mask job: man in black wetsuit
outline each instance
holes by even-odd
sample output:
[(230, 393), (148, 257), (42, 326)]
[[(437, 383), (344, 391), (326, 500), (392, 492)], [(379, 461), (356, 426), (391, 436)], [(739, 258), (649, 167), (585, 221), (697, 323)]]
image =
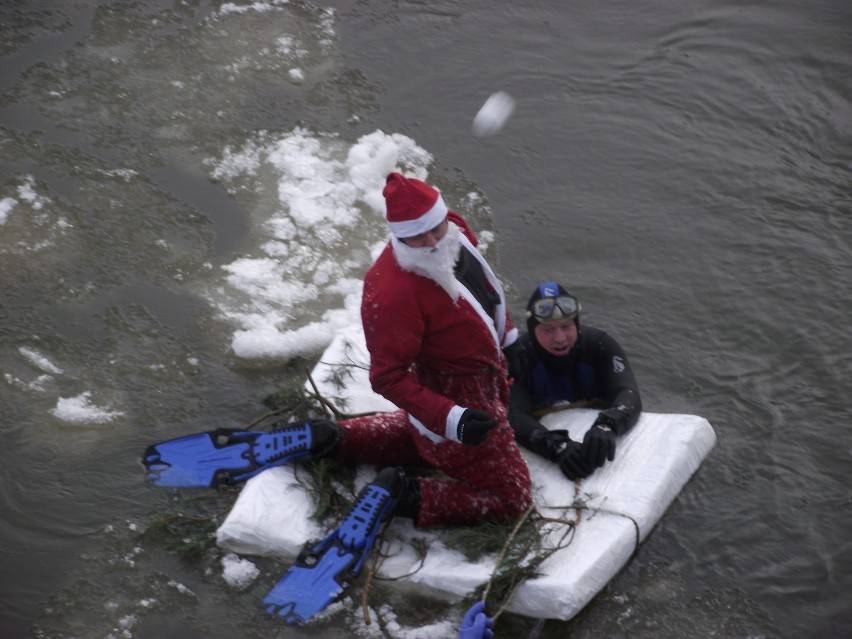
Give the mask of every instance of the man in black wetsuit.
[[(527, 334), (521, 337), (527, 360), (524, 374), (515, 380), (511, 388), (509, 419), (517, 441), (523, 446), (555, 462), (569, 479), (585, 478), (615, 456), (616, 438), (629, 430), (638, 420), (642, 407), (637, 384), (624, 351), (616, 340), (603, 331), (589, 326), (579, 326), (580, 303), (558, 283), (548, 282), (539, 285), (533, 293), (527, 307)], [(548, 431), (535, 417), (543, 411), (561, 403), (590, 402), (604, 406), (581, 443), (571, 440), (565, 430)]]

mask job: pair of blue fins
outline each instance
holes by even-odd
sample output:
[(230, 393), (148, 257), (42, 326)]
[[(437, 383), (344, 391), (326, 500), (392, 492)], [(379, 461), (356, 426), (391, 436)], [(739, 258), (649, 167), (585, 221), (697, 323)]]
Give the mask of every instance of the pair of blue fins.
[[(379, 533), (391, 518), (403, 484), (401, 470), (388, 468), (380, 472), (374, 481), (360, 491), (354, 504), (339, 526), (323, 539), (306, 547), (290, 568), (263, 600), (269, 613), (280, 617), (290, 625), (304, 623), (326, 608), (360, 574)], [(147, 448), (143, 458), (147, 476), (155, 485), (166, 487), (214, 487), (237, 484), (269, 468), (286, 464), (311, 455), (315, 435), (309, 422), (305, 422), (270, 432), (258, 432), (224, 429), (190, 435), (152, 445)]]

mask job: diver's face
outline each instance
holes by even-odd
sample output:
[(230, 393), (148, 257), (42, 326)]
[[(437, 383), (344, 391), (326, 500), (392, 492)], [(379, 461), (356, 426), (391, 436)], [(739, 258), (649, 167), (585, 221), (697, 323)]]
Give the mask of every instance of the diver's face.
[(534, 330), (536, 338), (539, 344), (549, 353), (556, 356), (562, 356), (567, 355), (577, 342), (578, 334), (577, 327), (573, 319), (555, 319), (546, 321), (537, 325)]

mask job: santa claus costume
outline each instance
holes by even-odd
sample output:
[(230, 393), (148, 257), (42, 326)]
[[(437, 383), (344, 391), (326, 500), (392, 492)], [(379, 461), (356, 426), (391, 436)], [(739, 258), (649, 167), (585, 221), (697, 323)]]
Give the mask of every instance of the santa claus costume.
[[(340, 422), (340, 438), (335, 457), (386, 466), (433, 467), (448, 477), (418, 477), (419, 505), (413, 515), (417, 526), (475, 524), (485, 520), (519, 516), (531, 504), (531, 484), (528, 470), (507, 420), (508, 386), (506, 359), (502, 350), (517, 341), (518, 333), (509, 316), (500, 282), (476, 247), (477, 239), (460, 215), (448, 210), (438, 190), (421, 181), (391, 172), (383, 191), (392, 238), (365, 277), (361, 311), (367, 346), (371, 357), (370, 378), (373, 389), (399, 407), (399, 411)], [(482, 443), (470, 446), (458, 429), (467, 409), (481, 410), (497, 422)], [(426, 235), (448, 221), (447, 232), (436, 245), (415, 249), (399, 239)]]

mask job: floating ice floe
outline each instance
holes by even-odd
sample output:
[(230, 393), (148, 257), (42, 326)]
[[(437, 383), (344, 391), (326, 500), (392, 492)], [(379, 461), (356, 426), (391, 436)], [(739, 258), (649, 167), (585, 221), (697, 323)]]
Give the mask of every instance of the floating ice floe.
[(56, 407), (50, 411), (55, 416), (62, 421), (73, 424), (102, 424), (107, 423), (123, 416), (124, 412), (111, 410), (92, 404), (90, 391), (86, 391), (75, 397), (69, 398), (59, 398)]

